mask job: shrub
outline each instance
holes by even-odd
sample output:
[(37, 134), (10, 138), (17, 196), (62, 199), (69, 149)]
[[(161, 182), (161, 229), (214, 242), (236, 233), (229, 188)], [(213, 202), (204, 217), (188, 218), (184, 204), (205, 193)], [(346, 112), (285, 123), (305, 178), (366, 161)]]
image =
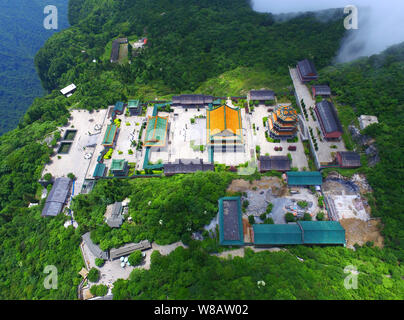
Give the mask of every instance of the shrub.
[(195, 119), (193, 118), (190, 119), (191, 124), (194, 124), (195, 123)]
[(286, 222), (294, 222), (295, 220), (295, 218), (293, 214), (289, 212), (285, 214), (285, 218)]
[(115, 125), (119, 128), (121, 124), (121, 120), (119, 119), (115, 119), (114, 122)]
[(90, 282), (98, 282), (99, 278), (100, 278), (100, 273), (98, 269), (95, 268), (91, 268), (89, 272), (87, 277)]
[(324, 197), (322, 196), (321, 195), (318, 199), (318, 204), (320, 208), (323, 208), (324, 204)]
[(265, 219), (263, 223), (266, 224), (274, 224), (274, 220), (272, 218), (268, 218), (266, 219)]
[(111, 159), (112, 153), (113, 153), (113, 149), (111, 147), (111, 150), (110, 148), (104, 156), (104, 159)]
[(310, 214), (306, 212), (304, 215), (303, 220), (306, 221), (311, 221), (312, 219), (311, 215)]
[(69, 178), (72, 180), (76, 180), (76, 176), (72, 173), (70, 173), (67, 175), (68, 177)]
[(130, 155), (134, 154), (133, 153), (133, 152), (130, 148), (128, 151), (129, 156)]
[(95, 264), (97, 267), (101, 267), (105, 264), (105, 260), (100, 258), (96, 258), (95, 260)]
[(324, 212), (319, 212), (317, 215), (317, 220), (321, 221), (324, 220)]
[(254, 224), (255, 224), (255, 217), (253, 215), (249, 215), (251, 216), (248, 216), (248, 220), (251, 225)]
[(297, 203), (299, 207), (302, 207), (300, 208), (305, 209), (308, 205), (307, 201), (298, 201)]
[(141, 264), (142, 260), (143, 260), (143, 256), (141, 251), (137, 250), (130, 254), (128, 258), (129, 263), (133, 266), (137, 266), (137, 265)]
[(273, 208), (273, 204), (272, 203), (268, 203), (266, 211), (266, 215), (267, 214), (271, 213)]
[(46, 173), (43, 178), (45, 181), (50, 182), (52, 179), (53, 178), (51, 173)]
[(105, 296), (108, 292), (108, 287), (105, 285), (101, 284), (99, 285), (93, 285), (90, 289), (90, 293), (96, 296)]
[(54, 139), (58, 140), (57, 141), (61, 139), (61, 132), (60, 131), (56, 131), (54, 134)]

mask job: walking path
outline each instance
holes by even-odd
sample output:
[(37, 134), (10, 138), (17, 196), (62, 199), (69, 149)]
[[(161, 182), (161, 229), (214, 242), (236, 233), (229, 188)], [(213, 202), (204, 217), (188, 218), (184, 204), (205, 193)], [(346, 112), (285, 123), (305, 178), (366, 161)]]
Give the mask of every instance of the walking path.
[[(302, 115), (307, 127), (307, 129), (312, 128), (314, 137), (316, 138), (318, 145), (318, 151), (316, 151), (316, 154), (320, 163), (329, 163), (333, 161), (332, 153), (335, 153), (339, 151), (346, 151), (346, 149), (343, 140), (337, 141), (333, 141), (329, 142), (322, 138), (318, 132), (321, 131), (320, 125), (318, 121), (317, 116), (314, 111), (315, 105), (316, 103), (311, 94), (308, 88), (305, 84), (300, 81), (297, 70), (296, 68), (289, 68), (290, 75), (293, 82), (296, 94), (299, 102), (302, 100), (304, 102), (308, 116), (308, 122), (302, 113)], [(313, 108), (313, 112), (316, 118), (314, 120), (309, 108)], [(335, 146), (332, 149), (331, 146)]]

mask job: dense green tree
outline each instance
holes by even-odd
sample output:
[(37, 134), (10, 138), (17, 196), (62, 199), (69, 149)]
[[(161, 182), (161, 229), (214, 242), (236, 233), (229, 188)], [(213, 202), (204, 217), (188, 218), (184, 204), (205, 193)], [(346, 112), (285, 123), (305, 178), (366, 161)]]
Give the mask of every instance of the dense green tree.
[(289, 212), (285, 214), (285, 219), (287, 223), (292, 222), (296, 221), (295, 220), (295, 216), (291, 213)]
[(143, 256), (141, 251), (136, 251), (132, 253), (131, 253), (128, 258), (129, 263), (133, 266), (137, 266), (137, 265), (141, 264), (142, 260), (143, 260)]
[(101, 267), (105, 264), (105, 260), (100, 258), (96, 258), (95, 261), (95, 263), (97, 267)]
[(89, 272), (87, 277), (89, 281), (94, 282), (98, 282), (98, 281), (100, 277), (100, 273), (98, 269), (96, 268), (91, 268), (89, 271)]
[[(287, 251), (254, 253), (251, 249), (245, 249), (244, 258), (236, 257), (229, 259), (225, 259), (210, 255), (202, 249), (200, 243), (191, 243), (190, 249), (178, 248), (168, 256), (163, 256), (157, 251), (152, 253), (150, 270), (144, 270), (138, 269), (133, 271), (129, 280), (119, 280), (115, 282), (112, 291), (115, 299), (174, 299), (345, 299), (401, 299), (404, 287), (403, 282), (399, 279), (388, 278), (380, 275), (389, 272), (384, 261), (383, 251), (365, 247), (355, 251), (332, 247), (313, 248), (302, 246), (293, 247)], [(358, 290), (346, 290), (344, 286), (344, 280), (347, 275), (344, 271), (345, 266), (353, 264), (357, 266), (360, 272), (359, 285)], [(398, 271), (403, 269), (397, 266), (397, 260), (392, 259), (388, 267)], [(382, 281), (374, 281), (381, 278), (390, 279), (383, 286)], [(305, 260), (302, 263), (298, 258)]]
[(101, 284), (99, 285), (95, 285), (91, 286), (90, 290), (91, 294), (95, 295), (96, 296), (105, 296), (108, 292), (108, 287), (105, 285)]

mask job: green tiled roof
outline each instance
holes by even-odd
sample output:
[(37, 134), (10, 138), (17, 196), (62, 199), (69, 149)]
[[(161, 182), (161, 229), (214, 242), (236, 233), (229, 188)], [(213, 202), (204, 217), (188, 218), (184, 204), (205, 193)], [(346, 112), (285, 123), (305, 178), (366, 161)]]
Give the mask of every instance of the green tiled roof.
[(124, 108), (124, 103), (122, 102), (117, 102), (114, 107), (114, 111), (123, 112)]
[(338, 221), (298, 221), (304, 232), (304, 244), (345, 244), (345, 230)]
[(138, 107), (140, 102), (138, 101), (140, 100), (129, 100), (128, 103), (128, 108), (136, 108)]
[(296, 224), (253, 224), (254, 238), (254, 245), (292, 245), (303, 244), (302, 239), (302, 233), (300, 227)]
[(299, 221), (295, 224), (263, 224), (253, 225), (254, 237), (254, 245), (284, 245), (313, 244), (322, 245), (320, 244), (331, 245), (345, 245), (345, 230), (338, 221)]
[(289, 171), (291, 172), (287, 172), (287, 175), (288, 185), (295, 185), (299, 186), (312, 185), (322, 185), (322, 177), (321, 173), (317, 171), (309, 172), (299, 172)]
[(113, 171), (121, 171), (125, 169), (125, 160), (123, 159), (118, 160), (113, 158), (110, 170)]
[(108, 124), (105, 134), (104, 139), (102, 144), (105, 145), (109, 146), (113, 144), (114, 140), (117, 130), (117, 126), (110, 124), (109, 126)]
[(166, 142), (167, 128), (168, 121), (167, 118), (160, 117), (158, 116), (153, 116), (155, 117), (150, 117), (146, 128), (146, 132), (145, 141), (144, 145), (147, 146), (151, 147), (156, 146), (165, 146)]
[(104, 175), (106, 166), (104, 164), (100, 163), (99, 162), (96, 166), (96, 167), (94, 171), (93, 176), (94, 178), (99, 177), (103, 177)]

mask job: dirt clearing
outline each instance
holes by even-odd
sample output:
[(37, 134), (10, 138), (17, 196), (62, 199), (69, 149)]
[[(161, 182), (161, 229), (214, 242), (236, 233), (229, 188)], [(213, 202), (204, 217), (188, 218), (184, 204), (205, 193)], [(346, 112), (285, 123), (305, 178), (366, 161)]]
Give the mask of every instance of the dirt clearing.
[(347, 247), (352, 248), (355, 243), (362, 245), (369, 241), (373, 241), (375, 246), (383, 248), (384, 244), (383, 238), (380, 234), (379, 230), (379, 226), (380, 222), (376, 220), (363, 221), (358, 219), (341, 219), (340, 222), (346, 232)]
[(254, 190), (262, 190), (271, 189), (273, 195), (277, 197), (282, 197), (288, 194), (288, 187), (284, 184), (282, 180), (276, 177), (262, 177), (261, 180), (256, 180), (251, 182), (246, 180), (241, 179), (233, 180), (229, 187), (228, 186), (227, 192), (235, 193), (238, 192), (244, 192)]

